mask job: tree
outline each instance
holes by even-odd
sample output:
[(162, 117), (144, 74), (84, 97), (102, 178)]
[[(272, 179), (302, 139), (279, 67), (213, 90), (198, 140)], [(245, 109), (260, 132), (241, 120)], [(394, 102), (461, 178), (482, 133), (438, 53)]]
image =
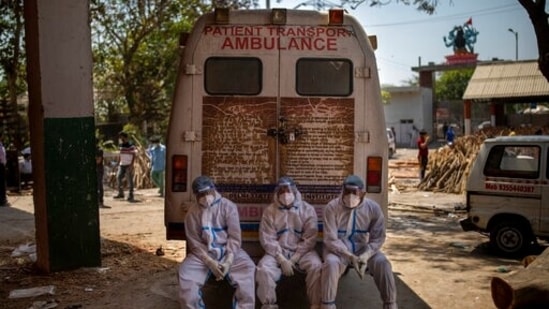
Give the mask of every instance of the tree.
[(464, 69), (462, 70), (458, 70), (446, 71), (442, 73), (440, 77), (436, 80), (435, 93), (435, 97), (439, 100), (459, 100), (461, 101), (469, 81), (471, 78), (473, 73), (473, 69)]
[(143, 0), (136, 1), (114, 0), (91, 0), (92, 24), (92, 43), (94, 62), (94, 86), (98, 95), (96, 99), (99, 105), (99, 110), (112, 114), (120, 108), (126, 108), (132, 123), (140, 125), (144, 122), (157, 122), (166, 121), (177, 68), (177, 60), (179, 49), (178, 42), (180, 33), (189, 30), (196, 18), (210, 8), (198, 0)]
[(532, 22), (536, 35), (538, 47), (538, 66), (541, 72), (549, 82), (549, 14), (545, 11), (546, 5), (546, 0), (517, 0), (526, 10)]
[(0, 1), (0, 75), (1, 79), (0, 86), (0, 100), (6, 100), (9, 109), (14, 113), (15, 119), (15, 128), (11, 128), (12, 137), (15, 145), (20, 150), (22, 142), (20, 132), (20, 128), (22, 120), (18, 113), (17, 99), (20, 94), (24, 93), (26, 89), (25, 74), (25, 57), (23, 41), (24, 33), (23, 10), (23, 0), (13, 0), (11, 1)]

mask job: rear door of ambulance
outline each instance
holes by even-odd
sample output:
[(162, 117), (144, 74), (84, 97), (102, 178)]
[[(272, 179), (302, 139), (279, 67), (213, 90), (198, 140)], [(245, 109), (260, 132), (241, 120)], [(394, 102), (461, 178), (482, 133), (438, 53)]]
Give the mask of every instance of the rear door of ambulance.
[[(357, 169), (366, 170), (365, 159), (355, 159), (355, 150), (355, 122), (364, 120), (356, 116), (356, 99), (365, 100), (364, 78), (354, 72), (365, 67), (365, 56), (351, 26), (329, 26), (327, 16), (314, 12), (301, 11), (286, 16), (286, 24), (272, 25), (270, 11), (255, 12), (251, 11), (232, 11), (227, 24), (206, 24), (193, 53), (192, 63), (195, 67), (192, 85), (193, 115), (192, 129), (199, 138), (191, 142), (201, 147), (186, 147), (191, 151), (188, 182), (201, 174), (212, 177), (219, 191), (239, 206), (243, 241), (256, 241), (258, 228), (263, 208), (271, 202), (274, 186), (279, 176), (288, 175), (296, 181), (304, 199), (315, 206), (321, 220), (323, 205), (339, 194), (342, 179)], [(381, 120), (379, 136), (385, 136), (384, 120)], [(380, 142), (379, 151), (382, 155), (387, 142)], [(181, 220), (167, 215), (168, 229), (171, 221)], [(362, 113), (365, 107), (360, 103)]]

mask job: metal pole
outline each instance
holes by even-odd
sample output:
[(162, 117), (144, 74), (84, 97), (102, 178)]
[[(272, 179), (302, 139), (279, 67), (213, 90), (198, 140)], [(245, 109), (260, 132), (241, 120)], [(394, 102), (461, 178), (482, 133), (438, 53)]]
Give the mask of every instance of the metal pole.
[(515, 60), (518, 61), (518, 32), (515, 31), (511, 28), (509, 28), (508, 31), (514, 34), (515, 38)]
[(515, 32), (515, 49), (516, 61), (518, 61), (518, 32)]

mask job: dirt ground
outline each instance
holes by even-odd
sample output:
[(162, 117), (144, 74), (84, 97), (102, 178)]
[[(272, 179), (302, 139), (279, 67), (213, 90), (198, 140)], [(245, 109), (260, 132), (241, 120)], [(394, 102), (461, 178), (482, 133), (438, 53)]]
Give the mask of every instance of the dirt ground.
[[(184, 256), (185, 242), (164, 240), (163, 200), (152, 190), (137, 190), (138, 203), (110, 200), (113, 192), (106, 192), (109, 209), (100, 209), (102, 267), (83, 269), (41, 275), (35, 271), (29, 254), (12, 258), (15, 249), (34, 241), (34, 221), (31, 193), (10, 196), (11, 207), (0, 208), (0, 308), (147, 308), (178, 309), (176, 273), (178, 264)], [(520, 261), (500, 258), (490, 252), (486, 237), (474, 232), (462, 232), (458, 222), (465, 214), (455, 209), (463, 206), (465, 196), (417, 191), (416, 168), (413, 161), (416, 151), (401, 149), (390, 162), (389, 216), (386, 241), (383, 250), (391, 260), (397, 284), (399, 308), (444, 308), (448, 309), (467, 308), (494, 308), (489, 287), (491, 276), (506, 276), (522, 267)], [(365, 308), (367, 303), (373, 308), (382, 308), (372, 280), (360, 281), (353, 272), (340, 279), (340, 291), (337, 302), (341, 309)], [(53, 285), (52, 294), (12, 299), (8, 296), (23, 289)], [(305, 308), (296, 300), (289, 300), (285, 308)], [(213, 286), (212, 290), (219, 296), (224, 286)], [(156, 255), (160, 248), (164, 255)], [(213, 304), (210, 308), (223, 308)]]

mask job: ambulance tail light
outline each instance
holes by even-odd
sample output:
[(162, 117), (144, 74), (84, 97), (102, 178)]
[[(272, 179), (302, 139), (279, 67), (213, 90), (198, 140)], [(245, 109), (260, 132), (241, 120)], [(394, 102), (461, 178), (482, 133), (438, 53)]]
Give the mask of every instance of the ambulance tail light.
[(187, 192), (187, 183), (188, 161), (188, 157), (185, 155), (174, 155), (172, 158), (172, 180), (171, 178), (172, 186), (172, 192)]
[(330, 9), (329, 12), (329, 25), (341, 25), (343, 24), (344, 16), (344, 10), (342, 9)]
[(373, 157), (367, 157), (367, 165), (366, 184), (367, 192), (372, 193), (380, 193), (382, 188), (382, 172), (383, 162), (382, 157), (377, 156)]

